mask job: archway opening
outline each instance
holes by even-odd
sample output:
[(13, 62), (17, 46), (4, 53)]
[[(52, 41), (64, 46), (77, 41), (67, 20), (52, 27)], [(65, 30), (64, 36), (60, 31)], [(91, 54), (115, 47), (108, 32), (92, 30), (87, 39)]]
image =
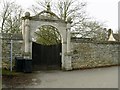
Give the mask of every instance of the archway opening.
[(33, 63), (35, 70), (46, 69), (60, 69), (61, 67), (61, 54), (60, 56), (61, 50), (61, 36), (58, 30), (56, 30), (58, 29), (50, 25), (44, 25), (42, 26), (36, 30), (34, 34), (35, 34), (34, 41), (32, 44), (32, 53)]
[(39, 44), (46, 45), (55, 45), (61, 43), (61, 36), (57, 28), (54, 27), (50, 25), (44, 25), (42, 26), (35, 31), (35, 42)]

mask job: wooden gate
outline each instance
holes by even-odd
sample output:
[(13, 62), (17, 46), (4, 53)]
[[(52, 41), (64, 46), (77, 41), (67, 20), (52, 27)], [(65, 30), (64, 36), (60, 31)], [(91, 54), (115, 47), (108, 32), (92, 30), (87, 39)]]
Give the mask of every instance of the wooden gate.
[(33, 69), (36, 70), (40, 70), (44, 69), (42, 70), (55, 69), (60, 69), (61, 65), (61, 54), (60, 56), (61, 50), (61, 43), (56, 45), (44, 45), (38, 44), (34, 42), (32, 44), (32, 53), (33, 65)]

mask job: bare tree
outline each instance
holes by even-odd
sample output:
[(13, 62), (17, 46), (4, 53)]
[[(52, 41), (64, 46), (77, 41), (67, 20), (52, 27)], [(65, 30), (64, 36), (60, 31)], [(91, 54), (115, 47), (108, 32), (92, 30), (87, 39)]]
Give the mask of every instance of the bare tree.
[(10, 31), (13, 31), (13, 29), (18, 29), (18, 28), (20, 25), (20, 19), (23, 11), (19, 5), (18, 5), (14, 2), (7, 1), (3, 0), (3, 1), (4, 2), (0, 3), (1, 5), (1, 10), (0, 14), (1, 18), (1, 32), (4, 33), (9, 33), (7, 32), (11, 33), (9, 32), (13, 33)]
[(46, 10), (47, 9), (47, 5), (50, 5), (51, 1), (49, 0), (44, 0), (42, 1), (36, 1), (36, 4), (31, 6), (33, 7), (32, 8), (28, 8), (35, 14), (36, 14), (42, 11), (42, 10)]
[(61, 38), (60, 34), (56, 28), (50, 25), (45, 25), (41, 27), (40, 27), (38, 31), (35, 32), (36, 40), (36, 42), (44, 45), (52, 45), (59, 44), (61, 42)]
[[(1, 5), (0, 12), (1, 23), (0, 24), (2, 25), (0, 25), (2, 36), (4, 38), (10, 38), (7, 40), (3, 39), (2, 41), (2, 57), (3, 61), (5, 60), (9, 60), (10, 54), (9, 56), (10, 52), (10, 45), (7, 43), (11, 42), (8, 40), (12, 38), (10, 37), (14, 36), (12, 35), (16, 33), (21, 33), (20, 27), (21, 23), (21, 16), (23, 11), (19, 5), (18, 5), (14, 2), (9, 1), (7, 0), (8, 1), (3, 0), (2, 2), (1, 0), (0, 7)], [(20, 53), (20, 48), (18, 47), (22, 47), (17, 43), (13, 43), (13, 55), (18, 54), (16, 53)]]
[(1, 28), (1, 32), (3, 32), (4, 26), (6, 20), (9, 16), (12, 11), (12, 10), (9, 9), (9, 6), (10, 8), (13, 3), (8, 3), (10, 2), (2, 1), (4, 2), (0, 4), (2, 4), (1, 7), (2, 5), (1, 15), (2, 21), (1, 19), (2, 23)]
[(100, 40), (105, 41), (107, 38), (107, 30), (103, 27), (105, 27), (104, 24), (97, 21), (89, 21), (87, 20), (86, 22), (86, 20), (82, 22), (81, 25), (75, 28), (76, 32), (73, 33), (73, 35), (74, 37), (78, 35), (82, 37), (83, 38), (87, 38), (85, 37), (89, 38), (93, 38), (95, 40)]
[[(31, 8), (37, 13), (38, 13), (42, 10), (46, 9), (47, 5), (49, 4), (51, 7), (51, 11), (52, 11), (57, 15), (58, 15), (60, 19), (64, 20), (66, 23), (70, 17), (72, 22), (71, 25), (72, 29), (72, 33), (73, 32), (78, 34), (74, 34), (74, 36), (78, 35), (84, 38), (86, 37), (90, 37), (91, 36), (93, 38), (99, 38), (100, 34), (100, 33), (106, 33), (106, 31), (104, 29), (104, 24), (99, 22), (96, 20), (93, 21), (93, 20), (86, 15), (85, 6), (86, 8), (87, 4), (86, 2), (79, 2), (79, 0), (58, 0), (55, 2), (43, 0), (44, 1), (38, 1), (36, 5), (33, 6), (35, 7)], [(101, 36), (102, 38), (106, 36), (102, 36)], [(102, 35), (104, 34), (101, 34)]]
[(62, 20), (67, 21), (67, 20), (70, 16), (73, 20), (74, 19), (78, 17), (83, 16), (85, 14), (85, 10), (84, 9), (86, 6), (86, 2), (80, 2), (76, 0), (59, 0), (57, 3), (57, 4), (56, 8), (57, 6), (56, 11), (58, 12), (55, 12), (59, 14), (58, 15)]
[(50, 7), (53, 11), (53, 13), (54, 11), (56, 15), (57, 14), (62, 20), (67, 21), (67, 20), (70, 16), (72, 19), (82, 15), (82, 17), (84, 13), (85, 15), (85, 10), (84, 9), (86, 5), (86, 2), (80, 2), (76, 0), (58, 0), (55, 2), (53, 2), (49, 0), (45, 0), (41, 1), (37, 1), (35, 5), (32, 5), (31, 11), (32, 10), (34, 14), (35, 12), (35, 14), (40, 12), (42, 10), (46, 10), (47, 9), (47, 5), (50, 5)]

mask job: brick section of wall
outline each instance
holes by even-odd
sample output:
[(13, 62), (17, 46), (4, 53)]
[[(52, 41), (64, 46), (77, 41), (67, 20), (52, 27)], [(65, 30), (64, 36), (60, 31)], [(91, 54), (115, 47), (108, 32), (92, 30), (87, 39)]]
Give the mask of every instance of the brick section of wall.
[(118, 63), (119, 55), (119, 51), (120, 43), (116, 42), (98, 42), (100, 43), (96, 42), (83, 42), (79, 43), (81, 42), (77, 43), (73, 42), (72, 44), (73, 48), (72, 47), (73, 52), (72, 57), (72, 67), (73, 69), (88, 68), (98, 67), (102, 66), (117, 65)]

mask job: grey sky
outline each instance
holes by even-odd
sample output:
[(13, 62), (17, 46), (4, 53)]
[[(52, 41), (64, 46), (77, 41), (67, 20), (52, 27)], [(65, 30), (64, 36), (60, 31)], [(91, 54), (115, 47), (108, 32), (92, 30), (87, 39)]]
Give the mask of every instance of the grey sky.
[[(116, 32), (118, 28), (118, 1), (120, 0), (78, 0), (81, 1), (85, 1), (89, 4), (87, 4), (87, 9), (86, 7), (87, 12), (90, 17), (94, 17), (92, 18), (101, 22), (105, 22), (105, 23), (107, 27), (107, 28), (111, 28), (112, 29)], [(16, 0), (16, 2), (22, 6), (25, 10), (26, 11), (28, 11), (28, 8), (32, 6), (31, 5), (35, 3), (35, 1), (38, 1), (36, 0)], [(57, 0), (53, 0), (55, 1)]]

